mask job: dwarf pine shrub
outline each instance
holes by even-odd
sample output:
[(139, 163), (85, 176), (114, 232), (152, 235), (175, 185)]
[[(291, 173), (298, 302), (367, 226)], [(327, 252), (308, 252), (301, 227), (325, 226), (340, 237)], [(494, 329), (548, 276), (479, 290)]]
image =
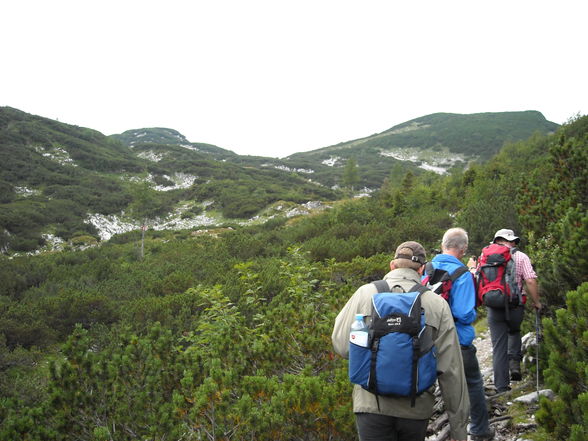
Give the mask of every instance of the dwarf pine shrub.
[(556, 393), (557, 397), (553, 402), (543, 397), (540, 402), (540, 408), (537, 414), (537, 421), (557, 440), (579, 441), (588, 439), (588, 283), (584, 283), (575, 291), (568, 293), (566, 301), (567, 308), (557, 310), (555, 319), (543, 319), (544, 331), (544, 353), (548, 354), (548, 366), (545, 372), (545, 383)]

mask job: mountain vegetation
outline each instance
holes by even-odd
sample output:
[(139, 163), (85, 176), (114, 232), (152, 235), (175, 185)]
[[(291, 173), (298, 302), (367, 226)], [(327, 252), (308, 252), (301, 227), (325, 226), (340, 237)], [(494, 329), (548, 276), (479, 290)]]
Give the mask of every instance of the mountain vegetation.
[[(213, 146), (187, 144), (183, 147), (173, 144), (135, 143), (131, 149), (114, 137), (106, 137), (98, 132), (27, 114), (12, 108), (0, 108), (0, 250), (4, 252), (35, 251), (44, 245), (51, 236), (73, 243), (101, 240), (100, 232), (89, 218), (93, 213), (105, 216), (125, 216), (137, 226), (145, 221), (145, 213), (152, 219), (165, 216), (183, 207), (182, 218), (196, 217), (206, 210), (220, 212), (218, 224), (245, 220), (278, 201), (300, 204), (312, 200), (333, 200), (339, 197), (337, 192), (295, 174), (274, 168), (252, 167), (226, 162), (218, 156), (231, 153)], [(167, 130), (153, 130), (151, 139), (166, 142), (173, 139), (186, 143), (176, 131), (168, 134)], [(151, 202), (152, 210), (131, 210), (138, 199)]]
[(335, 183), (335, 177), (316, 165), (335, 164), (338, 170), (336, 176), (341, 176), (347, 159), (355, 158), (357, 162), (361, 185), (370, 188), (379, 188), (385, 178), (400, 180), (404, 174), (407, 164), (412, 165), (413, 173), (418, 174), (424, 169), (444, 173), (454, 169), (463, 169), (473, 162), (484, 163), (500, 150), (504, 144), (525, 140), (534, 134), (547, 134), (557, 130), (558, 124), (547, 121), (541, 113), (536, 111), (484, 113), (464, 115), (460, 114), (440, 113), (425, 116), (400, 124), (380, 133), (363, 138), (308, 152), (297, 153), (286, 158), (291, 167), (315, 169), (315, 178), (324, 182)]
[[(142, 224), (178, 224), (228, 226), (249, 222), (253, 218), (274, 216), (276, 205), (283, 209), (313, 201), (333, 201), (352, 190), (369, 193), (381, 187), (385, 180), (400, 181), (408, 170), (417, 176), (435, 165), (437, 172), (444, 172), (450, 167), (461, 169), (472, 160), (482, 160), (497, 151), (504, 142), (526, 138), (533, 133), (546, 133), (558, 126), (549, 122), (538, 112), (511, 112), (468, 115), (436, 114), (410, 121), (377, 135), (312, 152), (300, 153), (284, 159), (243, 156), (210, 144), (191, 143), (176, 130), (161, 128), (138, 129), (107, 137), (93, 130), (77, 127), (5, 107), (0, 109), (0, 250), (5, 253), (30, 252), (58, 243), (86, 246), (111, 236), (103, 231), (102, 223), (124, 222), (126, 226), (114, 232), (127, 231)], [(139, 208), (137, 200), (143, 201), (148, 206)], [(439, 155), (445, 149), (448, 155)]]
[[(441, 113), (421, 117), (393, 127), (381, 133), (308, 152), (297, 153), (283, 159), (236, 155), (230, 151), (204, 144), (192, 144), (201, 150), (212, 154), (217, 159), (248, 166), (277, 168), (301, 174), (328, 187), (341, 186), (345, 179), (345, 168), (349, 160), (357, 162), (358, 188), (378, 189), (385, 179), (400, 180), (409, 168), (415, 175), (429, 169), (443, 174), (453, 169), (464, 169), (471, 162), (484, 163), (498, 152), (504, 144), (527, 139), (534, 134), (548, 134), (556, 130), (558, 125), (545, 119), (541, 113), (536, 111), (481, 113), (468, 115)], [(186, 145), (186, 139), (177, 132), (169, 129), (141, 129), (114, 136), (131, 146), (139, 142), (152, 142), (173, 144)]]
[(216, 160), (224, 160), (228, 158), (236, 159), (239, 155), (233, 152), (210, 144), (198, 143), (192, 143), (187, 140), (185, 136), (175, 130), (166, 128), (149, 128), (147, 129), (137, 129), (125, 131), (121, 134), (113, 135), (110, 137), (117, 140), (130, 147), (140, 144), (178, 145), (189, 149), (211, 154)]
[[(220, 228), (146, 231), (143, 257), (139, 251), (139, 230), (129, 231), (87, 249), (0, 257), (0, 439), (79, 440), (352, 440), (356, 438), (346, 362), (333, 354), (330, 337), (335, 316), (358, 286), (384, 276), (393, 249), (404, 240), (418, 240), (433, 255), (445, 230), (455, 224), (469, 230), (471, 254), (477, 254), (498, 228), (511, 227), (522, 236), (522, 249), (530, 255), (539, 276), (544, 313), (545, 339), (540, 347), (541, 381), (559, 394), (553, 403), (543, 397), (537, 418), (541, 439), (586, 439), (586, 294), (588, 287), (588, 181), (588, 116), (574, 118), (551, 134), (538, 134), (506, 145), (487, 161), (445, 174), (406, 168), (401, 178), (386, 178), (371, 197), (343, 199), (341, 193), (331, 193), (331, 208), (309, 216), (278, 216), (264, 223)], [(137, 143), (129, 150), (122, 142), (87, 132), (110, 147), (93, 154), (128, 161), (123, 169), (160, 175), (171, 170), (207, 177), (197, 185), (175, 191), (171, 204), (188, 194), (192, 199), (221, 201), (222, 186), (214, 183), (224, 177), (227, 185), (244, 186), (238, 197), (248, 199), (261, 187), (268, 203), (279, 180), (292, 175), (288, 190), (296, 194), (318, 189), (296, 174), (257, 169), (200, 156), (201, 152), (170, 144)], [(14, 135), (16, 145), (50, 174), (54, 161), (46, 162), (22, 141), (22, 130), (9, 123), (2, 125), (2, 140)], [(159, 208), (164, 193), (151, 189), (156, 200), (146, 197), (137, 212), (143, 215)], [(3, 208), (32, 200), (10, 196)], [(107, 174), (124, 189), (113, 163)], [(350, 185), (356, 182), (355, 172), (351, 161), (346, 175)], [(161, 158), (156, 164), (138, 155), (147, 151)], [(98, 173), (95, 169), (77, 166), (72, 173)], [(39, 130), (52, 127), (46, 120), (33, 120)], [(37, 190), (32, 175), (23, 174), (31, 181), (16, 181)], [(141, 198), (131, 193), (126, 207)], [(256, 187), (240, 183), (258, 179)], [(41, 200), (37, 200), (38, 208), (54, 199)], [(72, 129), (76, 144), (80, 128)], [(535, 329), (529, 320), (523, 328)], [(15, 184), (2, 178), (12, 190)]]

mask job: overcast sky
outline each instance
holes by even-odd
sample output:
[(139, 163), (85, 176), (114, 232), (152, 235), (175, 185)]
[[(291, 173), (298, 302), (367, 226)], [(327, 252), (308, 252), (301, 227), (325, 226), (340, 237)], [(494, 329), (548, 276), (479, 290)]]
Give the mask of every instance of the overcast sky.
[(206, 142), (244, 154), (280, 157), (374, 134), (414, 118), (437, 112), (465, 113), (538, 110), (549, 120), (561, 124), (573, 116), (588, 113), (587, 0), (438, 1), (256, 0), (161, 1), (107, 0), (3, 1), (0, 6), (0, 105), (99, 131), (107, 135), (144, 127), (168, 127), (179, 131), (192, 142)]

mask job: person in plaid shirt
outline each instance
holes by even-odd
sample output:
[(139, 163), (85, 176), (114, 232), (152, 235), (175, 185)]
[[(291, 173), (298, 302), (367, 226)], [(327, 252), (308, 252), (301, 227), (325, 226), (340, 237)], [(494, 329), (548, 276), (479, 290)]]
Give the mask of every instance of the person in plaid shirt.
[(520, 326), (524, 315), (524, 305), (527, 295), (531, 298), (534, 308), (540, 310), (542, 306), (539, 298), (537, 276), (527, 255), (521, 251), (515, 249), (520, 240), (511, 229), (501, 229), (496, 232), (493, 242), (508, 246), (512, 250), (511, 255), (515, 262), (516, 281), (523, 295), (523, 304), (509, 309), (509, 316), (508, 320), (504, 309), (488, 308), (488, 320), (493, 348), (493, 359), (494, 383), (498, 393), (510, 390), (510, 380), (517, 381), (521, 380), (520, 362), (522, 358)]

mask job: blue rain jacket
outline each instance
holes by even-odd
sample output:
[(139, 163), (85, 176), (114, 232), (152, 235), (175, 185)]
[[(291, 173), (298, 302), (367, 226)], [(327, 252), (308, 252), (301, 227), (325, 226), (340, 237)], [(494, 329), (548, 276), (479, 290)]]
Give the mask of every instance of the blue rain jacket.
[[(476, 302), (476, 296), (473, 278), (469, 272), (464, 274), (453, 283), (451, 292), (449, 298), (449, 303), (452, 314), (454, 318), (459, 341), (461, 345), (467, 346), (471, 345), (475, 337), (475, 331), (472, 325), (477, 316), (475, 308)], [(438, 254), (431, 261), (434, 267), (440, 269), (447, 271), (451, 274), (459, 267), (464, 265), (460, 260), (453, 256), (446, 254)]]

